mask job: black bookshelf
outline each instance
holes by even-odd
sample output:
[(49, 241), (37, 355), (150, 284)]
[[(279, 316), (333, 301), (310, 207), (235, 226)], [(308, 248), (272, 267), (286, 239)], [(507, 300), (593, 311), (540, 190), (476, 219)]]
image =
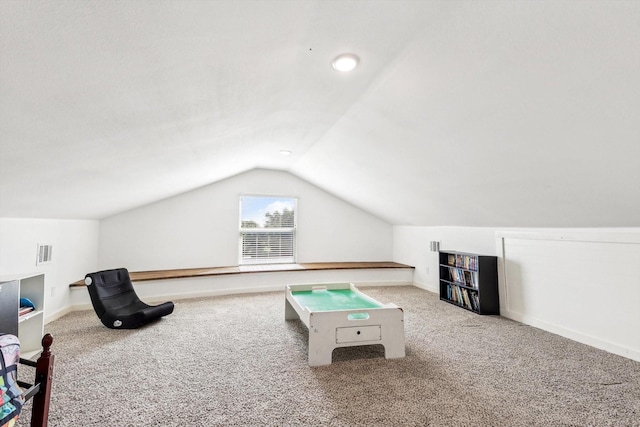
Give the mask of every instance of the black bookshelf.
[(441, 251), (439, 254), (440, 300), (444, 301), (482, 315), (499, 315), (499, 303), (497, 269), (497, 257), (450, 251)]

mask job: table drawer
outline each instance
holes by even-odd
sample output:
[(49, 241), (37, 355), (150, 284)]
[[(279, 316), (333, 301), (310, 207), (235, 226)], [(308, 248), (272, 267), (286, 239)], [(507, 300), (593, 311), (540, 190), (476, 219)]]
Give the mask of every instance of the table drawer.
[(336, 328), (336, 343), (345, 343), (365, 341), (377, 341), (381, 340), (381, 325), (371, 325), (373, 326), (349, 327), (344, 327)]

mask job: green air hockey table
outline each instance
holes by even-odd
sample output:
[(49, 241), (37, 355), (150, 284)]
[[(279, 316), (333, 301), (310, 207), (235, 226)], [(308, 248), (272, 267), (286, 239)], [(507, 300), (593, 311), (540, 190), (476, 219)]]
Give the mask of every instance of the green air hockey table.
[(380, 344), (384, 346), (386, 359), (405, 357), (404, 328), (404, 314), (402, 308), (391, 303), (383, 304), (368, 296), (349, 283), (340, 283), (336, 284), (310, 285), (290, 285), (286, 286), (285, 307), (285, 320), (299, 319), (307, 326), (309, 335), (308, 354), (308, 365), (313, 366), (331, 365), (332, 353), (335, 348), (343, 347)]

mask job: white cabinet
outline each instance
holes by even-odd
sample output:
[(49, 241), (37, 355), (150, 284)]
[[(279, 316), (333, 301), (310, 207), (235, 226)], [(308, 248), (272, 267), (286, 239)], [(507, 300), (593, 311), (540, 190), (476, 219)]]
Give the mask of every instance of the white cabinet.
[[(35, 274), (29, 276), (7, 277), (0, 278), (0, 305), (3, 313), (0, 317), (0, 332), (16, 334), (16, 321), (17, 323), (17, 333), (21, 346), (21, 357), (30, 358), (41, 350), (41, 342), (44, 332), (44, 274)], [(35, 308), (31, 311), (23, 315), (19, 315), (20, 298), (27, 298), (32, 302)]]

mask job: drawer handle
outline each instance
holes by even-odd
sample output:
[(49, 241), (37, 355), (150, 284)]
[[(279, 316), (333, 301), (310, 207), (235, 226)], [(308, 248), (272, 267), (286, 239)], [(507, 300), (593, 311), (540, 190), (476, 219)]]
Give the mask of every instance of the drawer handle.
[(350, 320), (365, 320), (370, 318), (369, 313), (365, 312), (359, 312), (357, 313), (351, 313), (347, 315), (347, 319)]

